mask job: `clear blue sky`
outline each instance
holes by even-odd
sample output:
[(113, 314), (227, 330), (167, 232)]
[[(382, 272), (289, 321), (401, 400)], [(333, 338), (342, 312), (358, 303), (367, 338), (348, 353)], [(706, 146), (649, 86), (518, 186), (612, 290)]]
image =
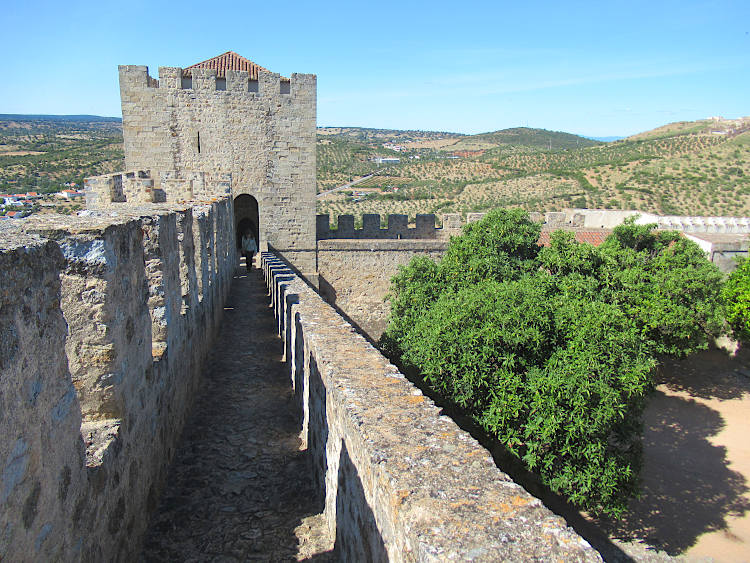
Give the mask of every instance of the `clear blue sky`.
[(489, 2), (294, 2), (161, 2), (154, 0), (111, 2), (1, 0), (2, 58), (0, 64), (0, 113), (34, 113), (120, 115), (117, 64), (147, 64), (153, 77), (159, 66), (187, 66), (230, 49), (282, 75), (305, 71), (318, 74), (318, 124), (451, 131), (473, 133), (525, 125), (595, 136), (631, 134), (677, 120), (750, 115), (750, 1), (636, 0)]

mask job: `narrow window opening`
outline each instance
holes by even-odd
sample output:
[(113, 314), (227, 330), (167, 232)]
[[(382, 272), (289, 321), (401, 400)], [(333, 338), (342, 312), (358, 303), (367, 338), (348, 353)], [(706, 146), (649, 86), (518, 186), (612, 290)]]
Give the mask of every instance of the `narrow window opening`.
[(200, 155), (201, 152), (201, 147), (200, 134), (198, 131), (197, 136), (197, 150)]
[(280, 93), (283, 94), (290, 94), (290, 81), (281, 81), (280, 84)]
[(250, 79), (248, 82), (248, 90), (249, 92), (258, 93), (259, 91), (259, 87), (257, 78), (256, 80)]
[(221, 90), (225, 91), (227, 89), (226, 86), (226, 78), (217, 78), (216, 81), (216, 89), (217, 91)]
[(192, 81), (192, 77), (183, 77), (181, 81), (181, 85), (182, 89), (191, 89), (193, 88)]

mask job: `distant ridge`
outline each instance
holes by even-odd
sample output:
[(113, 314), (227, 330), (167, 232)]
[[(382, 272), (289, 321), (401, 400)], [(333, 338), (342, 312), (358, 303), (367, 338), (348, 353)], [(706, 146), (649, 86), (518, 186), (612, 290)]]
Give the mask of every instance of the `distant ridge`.
[(623, 136), (611, 136), (601, 137), (585, 136), (586, 138), (597, 141), (604, 142), (611, 142), (621, 140), (627, 138)]
[(473, 139), (485, 141), (500, 145), (511, 145), (544, 148), (550, 147), (555, 149), (580, 148), (597, 145), (599, 142), (586, 137), (564, 132), (536, 128), (519, 127), (472, 135)]
[(38, 114), (0, 114), (0, 120), (29, 121), (36, 121), (40, 120), (53, 121), (71, 121), (104, 122), (121, 122), (121, 118), (117, 117), (111, 117), (91, 115), (60, 115)]

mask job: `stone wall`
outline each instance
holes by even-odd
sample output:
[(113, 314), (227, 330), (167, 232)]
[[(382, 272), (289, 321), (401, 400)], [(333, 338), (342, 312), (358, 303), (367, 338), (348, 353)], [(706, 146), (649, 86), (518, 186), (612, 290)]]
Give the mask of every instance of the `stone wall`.
[(339, 215), (337, 219), (337, 229), (331, 229), (329, 215), (317, 215), (316, 230), (318, 240), (331, 239), (433, 239), (442, 237), (442, 229), (435, 228), (435, 214), (416, 214), (415, 225), (412, 229), (408, 225), (408, 216), (401, 214), (388, 214), (387, 219), (387, 224), (386, 228), (381, 228), (381, 216), (377, 214), (363, 214), (363, 224), (361, 229), (354, 229), (354, 215)]
[(442, 258), (448, 243), (442, 240), (351, 240), (318, 240), (318, 282), (321, 295), (329, 303), (337, 307), (355, 325), (374, 340), (378, 339), (387, 326), (390, 307), (385, 298), (390, 286), (390, 278), (398, 272), (398, 267), (406, 264), (414, 257), (420, 255), (428, 256), (434, 260)]
[(122, 207), (122, 203), (137, 205), (145, 203), (180, 202), (195, 200), (215, 200), (231, 194), (231, 174), (189, 171), (179, 174), (175, 171), (161, 173), (159, 177), (153, 178), (149, 170), (136, 170), (138, 171), (120, 172), (85, 178), (86, 208), (94, 210)]
[(0, 231), (0, 560), (132, 561), (137, 557), (149, 512), (154, 509), (174, 448), (199, 381), (202, 365), (216, 333), (237, 259), (233, 245), (231, 200), (226, 198), (215, 203), (197, 206), (146, 205), (121, 209), (115, 214), (91, 213), (87, 217), (36, 216)]
[(180, 185), (170, 185), (168, 175), (185, 180), (197, 171), (211, 175), (232, 174), (232, 195), (249, 194), (258, 202), (260, 241), (289, 256), (300, 271), (314, 273), (315, 226), (314, 211), (315, 207), (316, 77), (311, 74), (293, 74), (287, 81), (278, 74), (260, 70), (257, 81), (250, 80), (248, 72), (226, 70), (226, 80), (218, 82), (215, 70), (192, 68), (192, 77), (184, 82), (182, 68), (160, 67), (159, 80), (151, 79), (146, 66), (119, 66), (125, 160), (127, 170), (149, 170), (168, 201), (182, 200)]
[(331, 308), (281, 260), (266, 252), (261, 258), (285, 351), (295, 396), (300, 407), (299, 418), (302, 445), (310, 450), (311, 469), (319, 486), (319, 499), (331, 536), (336, 538), (335, 553), (343, 561), (485, 561), (524, 560), (599, 561), (599, 555), (556, 516), (495, 466), (489, 453), (452, 421)]

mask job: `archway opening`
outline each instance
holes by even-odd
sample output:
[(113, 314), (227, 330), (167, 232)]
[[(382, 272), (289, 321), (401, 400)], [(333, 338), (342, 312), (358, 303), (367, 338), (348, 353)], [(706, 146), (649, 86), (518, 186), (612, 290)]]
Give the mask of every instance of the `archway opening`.
[(249, 230), (253, 235), (260, 248), (259, 229), (259, 213), (257, 200), (253, 196), (246, 194), (241, 194), (234, 199), (236, 247), (241, 248), (242, 235)]

